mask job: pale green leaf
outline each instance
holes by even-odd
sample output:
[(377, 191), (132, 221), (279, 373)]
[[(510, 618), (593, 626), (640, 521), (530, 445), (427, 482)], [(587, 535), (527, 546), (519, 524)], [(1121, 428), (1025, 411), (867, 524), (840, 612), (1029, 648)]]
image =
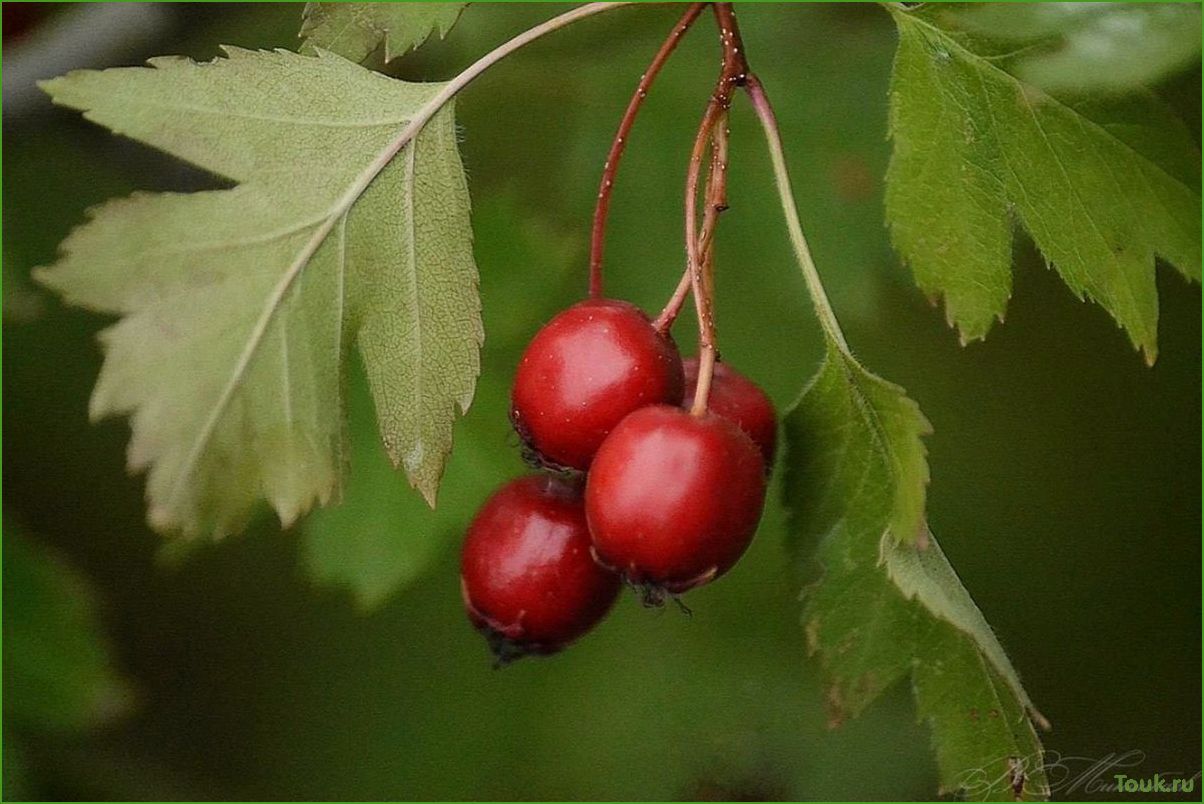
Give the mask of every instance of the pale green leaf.
[(154, 59), (149, 67), (76, 72), (42, 85), (57, 103), (84, 111), (86, 118), (236, 182), (234, 189), (186, 194), (141, 194), (105, 203), (65, 240), (59, 261), (36, 276), (72, 304), (123, 317), (101, 335), (106, 358), (90, 404), (93, 418), (129, 413), (134, 431), (127, 456), (131, 470), (148, 470), (149, 519), (156, 529), (220, 535), (240, 528), (259, 499), (268, 499), (286, 526), (316, 502), (325, 503), (341, 495), (346, 461), (342, 386), (353, 343), (358, 346), (375, 401), (380, 432), (389, 455), (432, 504), (451, 443), (454, 409), (466, 410), (472, 399), (482, 338), (467, 192), (450, 105), (441, 109), (370, 182), (365, 182), (411, 119), (444, 86), (391, 80), (329, 53), (316, 57), (228, 48), (229, 57), (202, 64), (179, 58)]
[(1049, 2), (1021, 4), (1007, 3), (957, 4), (942, 12), (957, 18), (956, 23), (969, 31), (1005, 45), (1011, 54), (1012, 68), (1019, 77), (1052, 93), (1061, 90), (1122, 92), (1152, 84), (1161, 78), (1187, 66), (1199, 56), (1201, 45), (1201, 8), (1195, 3), (1113, 3)]
[(1076, 295), (1093, 299), (1107, 309), (1151, 362), (1155, 357), (1158, 308), (1154, 271), (1155, 257), (1165, 259), (1191, 280), (1201, 277), (1199, 159), (1183, 124), (1147, 93), (1106, 100), (1050, 94), (1008, 72), (1012, 61), (983, 39), (942, 25), (954, 17), (943, 7), (908, 10), (891, 7), (901, 35), (891, 87), (891, 133), (894, 150), (887, 178), (887, 214), (894, 242), (926, 293), (944, 296), (948, 317), (967, 341), (984, 337), (996, 318), (1002, 318), (1011, 292), (1012, 225), (1019, 222)]
[(1041, 765), (1041, 747), (1030, 720), (1042, 723), (1000, 645), (924, 524), (924, 492), (928, 476), (921, 438), (930, 428), (916, 405), (899, 388), (871, 374), (839, 347), (831, 343), (823, 367), (785, 418), (786, 451), (783, 493), (799, 548), (818, 545), (819, 578), (805, 593), (804, 623), (809, 651), (820, 656), (825, 673), (830, 724), (858, 715), (887, 688), (909, 678), (915, 692), (919, 716), (931, 726), (943, 790), (979, 799), (1011, 799), (1016, 788), (1024, 798), (1045, 798), (1048, 792)]
[(359, 63), (383, 44), (385, 63), (420, 46), (436, 31), (442, 38), (450, 30), (467, 4), (448, 2), (310, 2), (305, 5), (300, 36), (305, 40), (305, 48), (328, 50)]
[(27, 729), (64, 731), (77, 731), (100, 725), (128, 711), (133, 699), (130, 685), (118, 674), (96, 615), (95, 594), (85, 580), (46, 549), (38, 547), (6, 522), (3, 543), (4, 585), (3, 649), (5, 718)]

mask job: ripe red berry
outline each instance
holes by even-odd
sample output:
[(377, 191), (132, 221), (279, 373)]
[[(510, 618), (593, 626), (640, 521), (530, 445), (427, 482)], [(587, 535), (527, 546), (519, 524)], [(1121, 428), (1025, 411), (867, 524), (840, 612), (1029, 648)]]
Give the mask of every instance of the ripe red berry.
[(580, 487), (550, 476), (529, 476), (506, 483), (485, 503), (469, 527), (461, 553), (461, 589), (470, 621), (485, 634), (500, 662), (531, 653), (553, 653), (590, 630), (608, 612), (618, 593), (619, 579), (593, 561)]
[(540, 463), (549, 466), (586, 470), (603, 440), (622, 419), (636, 409), (650, 404), (675, 403), (682, 397), (683, 377), (680, 355), (672, 341), (657, 332), (641, 309), (625, 301), (592, 299), (577, 304), (560, 313), (536, 334), (521, 359), (512, 391), (511, 418), (518, 433)]
[[(775, 452), (777, 431), (776, 414), (772, 401), (757, 384), (725, 363), (716, 362), (708, 400), (708, 409), (733, 422), (748, 435), (761, 450), (767, 470), (772, 467)], [(683, 398), (683, 407), (690, 408), (693, 404), (698, 374), (699, 363), (698, 358), (690, 358), (684, 361), (685, 391)]]
[(766, 478), (761, 453), (749, 437), (729, 420), (710, 412), (697, 417), (678, 407), (661, 405), (642, 408), (624, 419), (600, 447), (586, 481), (585, 508), (597, 561), (623, 574), (630, 583), (679, 593), (708, 582), (728, 571), (748, 547), (758, 523), (764, 501)]

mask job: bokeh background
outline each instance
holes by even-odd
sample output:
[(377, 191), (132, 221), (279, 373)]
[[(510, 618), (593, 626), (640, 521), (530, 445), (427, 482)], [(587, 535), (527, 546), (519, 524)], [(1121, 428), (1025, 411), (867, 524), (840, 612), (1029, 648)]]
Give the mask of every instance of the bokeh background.
[[(658, 5), (612, 12), (553, 35), (498, 66), (462, 95), (458, 109), (471, 188), (487, 338), (478, 400), (462, 423), (437, 514), (385, 467), (360, 377), (350, 380), (356, 460), (348, 503), (284, 533), (266, 512), (246, 534), (217, 544), (170, 549), (143, 524), (142, 480), (124, 472), (125, 421), (87, 424), (87, 399), (99, 365), (99, 317), (66, 308), (27, 281), (91, 204), (138, 189), (187, 190), (216, 186), (213, 179), (53, 108), (28, 83), (68, 66), (134, 65), (155, 54), (212, 58), (219, 44), (296, 47), (300, 5), (118, 5), (79, 34), (73, 18), (95, 8), (5, 5), (3, 155), (4, 794), (6, 798), (497, 799), (596, 798), (676, 799), (930, 798), (936, 790), (933, 756), (904, 687), (835, 732), (826, 729), (817, 666), (806, 658), (797, 599), (806, 557), (787, 552), (782, 513), (774, 500), (748, 557), (721, 582), (690, 594), (693, 617), (643, 609), (628, 595), (596, 632), (562, 655), (492, 671), (483, 641), (465, 623), (458, 592), (457, 547), (465, 522), (494, 485), (523, 470), (506, 423), (506, 391), (521, 347), (539, 325), (584, 292), (588, 224), (602, 159), (631, 89), (679, 10)], [(905, 386), (932, 419), (930, 518), (946, 552), (1009, 652), (1035, 702), (1055, 724), (1047, 749), (1092, 760), (1141, 751), (1129, 775), (1200, 771), (1200, 290), (1161, 266), (1161, 359), (1148, 369), (1102, 310), (1076, 301), (1021, 237), (1009, 318), (983, 343), (963, 348), (892, 253), (882, 215), (887, 86), (895, 36), (889, 17), (872, 4), (740, 7), (750, 57), (776, 101), (806, 231), (850, 341), (869, 368)], [(719, 326), (725, 356), (787, 407), (815, 368), (822, 349), (782, 224), (758, 127), (742, 102), (733, 115), (731, 198), (718, 243)], [(691, 34), (648, 99), (618, 180), (607, 253), (609, 291), (658, 310), (681, 270), (681, 186), (691, 139), (718, 64), (709, 20)], [(474, 4), (450, 35), (395, 63), (393, 73), (412, 80), (445, 78), (493, 45), (564, 6)], [(1200, 137), (1200, 64), (1158, 87)], [(692, 320), (682, 319), (678, 340), (689, 350)], [(1060, 796), (1100, 798), (1080, 787)], [(81, 636), (94, 624), (104, 643)]]

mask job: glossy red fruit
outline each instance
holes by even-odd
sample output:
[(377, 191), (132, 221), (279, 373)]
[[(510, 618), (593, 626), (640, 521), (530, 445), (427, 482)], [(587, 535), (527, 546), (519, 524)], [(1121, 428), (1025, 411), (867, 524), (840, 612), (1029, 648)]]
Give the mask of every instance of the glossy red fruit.
[(520, 361), (512, 391), (511, 418), (517, 432), (540, 463), (555, 468), (587, 469), (603, 440), (626, 415), (648, 404), (675, 403), (682, 397), (683, 377), (680, 355), (672, 341), (656, 332), (645, 313), (628, 302), (604, 299), (593, 299), (578, 303), (557, 315), (535, 335)]
[(592, 558), (580, 487), (550, 476), (529, 476), (506, 483), (485, 503), (469, 527), (461, 553), (461, 591), (470, 620), (485, 634), (501, 662), (526, 654), (555, 652), (591, 629), (608, 612), (619, 590), (619, 577), (597, 565)]
[[(775, 453), (777, 432), (776, 412), (771, 400), (757, 384), (725, 363), (716, 362), (708, 402), (708, 409), (717, 414), (732, 421), (750, 437), (762, 452), (767, 470), (772, 467)], [(690, 408), (693, 404), (698, 374), (699, 363), (698, 358), (690, 358), (683, 362), (685, 381), (685, 392), (683, 398), (683, 407)]]
[(599, 449), (587, 479), (585, 505), (595, 556), (600, 563), (623, 574), (630, 583), (679, 593), (715, 579), (733, 566), (750, 543), (762, 512), (766, 483), (761, 453), (752, 440), (731, 421), (711, 412), (697, 417), (676, 406), (650, 406), (634, 412), (619, 424)]

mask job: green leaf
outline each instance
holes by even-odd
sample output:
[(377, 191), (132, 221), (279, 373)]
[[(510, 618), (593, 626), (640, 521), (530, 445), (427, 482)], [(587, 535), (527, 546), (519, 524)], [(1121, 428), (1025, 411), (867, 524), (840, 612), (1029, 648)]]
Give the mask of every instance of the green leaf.
[(1123, 92), (1150, 85), (1165, 76), (1189, 66), (1200, 54), (1201, 9), (1197, 3), (1113, 3), (1103, 6), (1066, 2), (1025, 4), (959, 4), (944, 12), (966, 30), (1007, 46), (1014, 55), (1010, 60), (1017, 76), (1048, 91), (1092, 91)]
[(891, 89), (891, 133), (894, 150), (887, 178), (887, 215), (894, 242), (926, 293), (944, 296), (949, 322), (959, 327), (963, 340), (981, 339), (1004, 312), (1011, 293), (1012, 221), (1020, 223), (1076, 295), (1093, 299), (1107, 309), (1151, 363), (1155, 359), (1158, 306), (1154, 270), (1155, 257), (1165, 259), (1192, 281), (1201, 278), (1199, 157), (1183, 124), (1147, 93), (1111, 99), (1051, 95), (1011, 73), (1012, 62), (991, 43), (946, 25), (956, 18), (942, 7), (907, 10), (891, 7), (900, 35)]
[(929, 478), (921, 438), (930, 431), (925, 419), (903, 390), (866, 371), (852, 356), (831, 342), (822, 368), (784, 419), (787, 449), (783, 493), (799, 548), (817, 543), (821, 576), (805, 593), (804, 622), (809, 651), (819, 654), (825, 671), (830, 725), (858, 715), (888, 687), (910, 677), (920, 717), (931, 725), (943, 790), (981, 799), (1010, 799), (1017, 784), (1025, 798), (1045, 798), (1048, 791), (1041, 764), (1041, 747), (1029, 718), (1045, 723), (1032, 706), (1004, 652), (924, 523), (924, 490)]
[(300, 37), (306, 40), (304, 47), (308, 50), (324, 49), (359, 63), (383, 44), (385, 63), (422, 45), (436, 29), (442, 39), (457, 20), (467, 3), (437, 2), (378, 2), (360, 3), (340, 2), (310, 3), (305, 6)]
[(4, 667), (4, 715), (21, 726), (40, 730), (77, 731), (99, 725), (128, 711), (133, 698), (129, 685), (116, 671), (95, 613), (95, 594), (83, 578), (49, 552), (34, 545), (6, 522), (3, 543), (4, 581), (3, 655)]
[(58, 104), (84, 111), (87, 118), (238, 183), (233, 189), (185, 194), (141, 194), (105, 203), (65, 240), (59, 261), (36, 276), (70, 303), (123, 317), (101, 335), (106, 358), (90, 404), (93, 418), (130, 413), (133, 433), (128, 455), (131, 470), (148, 470), (149, 519), (156, 529), (219, 535), (240, 529), (259, 499), (268, 499), (286, 526), (316, 502), (325, 504), (341, 495), (347, 459), (342, 389), (352, 344), (357, 344), (375, 400), (379, 429), (388, 454), (432, 505), (451, 444), (455, 408), (465, 412), (472, 399), (483, 335), (472, 250), (468, 194), (450, 105), (439, 111), (408, 141), (404, 135), (444, 85), (407, 83), (383, 77), (329, 53), (315, 57), (227, 48), (229, 57), (202, 64), (179, 58), (152, 59), (151, 67), (75, 72), (42, 85)]
[[(815, 529), (826, 532), (849, 513), (844, 490), (868, 483), (881, 492), (886, 509), (885, 527), (897, 541), (914, 544), (924, 531), (925, 498), (929, 475), (922, 438), (932, 430), (916, 404), (898, 387), (868, 372), (851, 356), (830, 342), (823, 367), (809, 385), (796, 410), (809, 417), (808, 428), (828, 434), (824, 440), (807, 447), (811, 459), (807, 470), (822, 473), (813, 479), (825, 489), (822, 495), (807, 502), (811, 514), (824, 522)], [(872, 468), (882, 468), (881, 477), (861, 477)], [(862, 507), (853, 513), (871, 515), (870, 510)]]

